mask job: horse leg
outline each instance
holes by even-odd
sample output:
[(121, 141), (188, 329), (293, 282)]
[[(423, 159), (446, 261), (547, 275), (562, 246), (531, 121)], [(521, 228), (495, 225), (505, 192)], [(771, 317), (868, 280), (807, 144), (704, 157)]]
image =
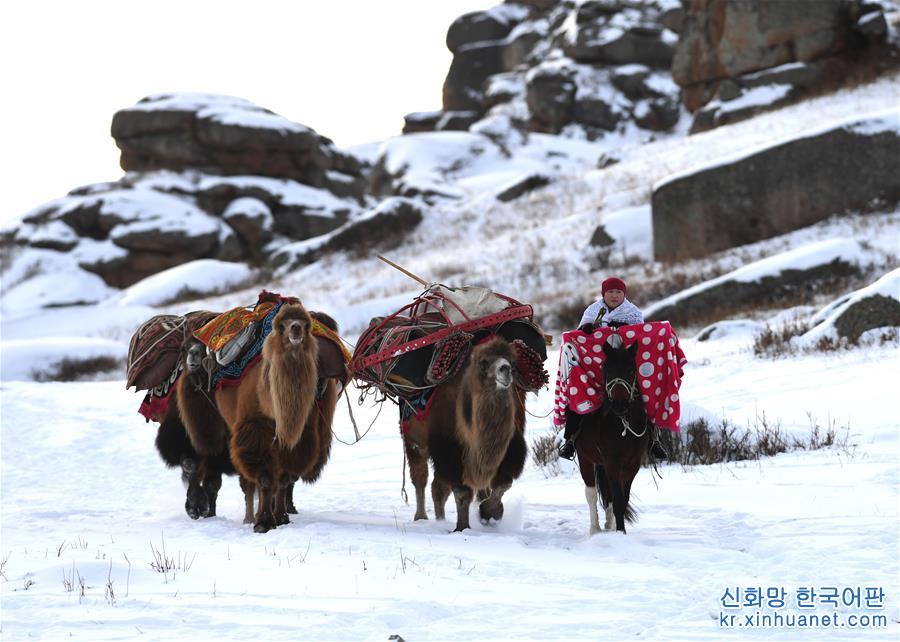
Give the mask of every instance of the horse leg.
[(590, 520), (590, 527), (589, 534), (593, 535), (601, 531), (599, 524), (598, 505), (598, 492), (596, 486), (589, 486), (585, 485), (585, 498), (588, 504)]
[[(404, 435), (403, 440), (404, 446), (406, 453), (410, 477), (415, 489), (416, 501), (416, 511), (414, 516), (414, 520), (428, 519), (425, 504), (425, 490), (428, 480), (428, 466), (427, 459), (424, 455), (419, 445), (406, 435)], [(432, 493), (434, 496), (434, 484), (432, 487)], [(437, 504), (434, 509), (437, 515)]]
[(181, 458), (182, 478), (187, 485), (185, 508), (186, 512), (191, 519), (197, 519), (205, 514), (208, 510), (208, 502), (206, 494), (201, 485), (201, 464), (197, 459), (190, 457)]
[(276, 522), (274, 514), (274, 507), (275, 497), (277, 490), (276, 484), (267, 473), (259, 477), (258, 483), (260, 492), (259, 506), (254, 527), (254, 532), (260, 533), (264, 533), (276, 528)]
[(621, 467), (615, 466), (611, 471), (608, 477), (612, 499), (613, 512), (615, 517), (616, 530), (625, 533), (625, 520), (628, 503), (626, 498), (625, 489), (622, 480), (622, 474)]
[(469, 507), (472, 501), (474, 494), (471, 488), (461, 485), (453, 488), (454, 497), (456, 502), (457, 510), (457, 523), (454, 532), (460, 532), (466, 529), (470, 528), (469, 513)]
[(221, 471), (210, 471), (208, 467), (206, 473), (203, 483), (204, 490), (206, 494), (208, 502), (208, 509), (204, 517), (212, 517), (216, 516), (216, 511), (217, 497), (222, 485), (222, 475)]
[(256, 492), (256, 485), (252, 482), (243, 476), (240, 476), (239, 481), (240, 486), (244, 494), (245, 506), (245, 514), (243, 523), (250, 524), (254, 522), (254, 499)]
[(432, 481), (431, 490), (435, 513), (436, 520), (445, 520), (445, 506), (451, 490), (449, 485), (442, 480), (436, 478)]
[(598, 464), (595, 468), (595, 474), (596, 486), (598, 491), (600, 506), (604, 509), (605, 519), (603, 530), (615, 530), (615, 517), (613, 507), (612, 497), (605, 469), (602, 464)]

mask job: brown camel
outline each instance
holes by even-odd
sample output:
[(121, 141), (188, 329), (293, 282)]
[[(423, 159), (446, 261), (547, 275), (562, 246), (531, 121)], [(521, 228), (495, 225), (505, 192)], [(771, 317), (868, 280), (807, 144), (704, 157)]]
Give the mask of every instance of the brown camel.
[[(245, 374), (238, 386), (224, 386), (216, 392), (216, 404), (231, 429), (230, 449), (232, 461), (241, 475), (246, 507), (245, 521), (252, 521), (254, 491), (259, 490), (259, 506), (255, 516), (254, 531), (266, 532), (285, 520), (286, 488), (292, 476), (305, 477), (322, 461), (320, 431), (305, 429), (315, 424), (313, 414), (318, 414), (316, 403), (318, 345), (311, 332), (312, 318), (301, 303), (285, 303), (275, 316), (271, 332), (264, 342), (261, 362)], [(329, 423), (327, 445), (331, 444)], [(276, 494), (281, 504), (276, 507)]]
[(432, 494), (436, 519), (445, 519), (445, 504), (452, 488), (457, 506), (456, 532), (469, 528), (469, 507), (476, 494), (480, 501), (479, 512), (482, 520), (499, 519), (503, 516), (502, 497), (522, 471), (526, 456), (524, 433), (524, 392), (515, 385), (514, 376), (516, 353), (505, 339), (498, 337), (474, 347), (463, 369), (436, 389), (427, 418), (423, 421), (413, 417), (404, 439), (411, 477), (416, 491), (416, 519), (427, 519), (425, 508), (425, 488), (428, 477), (428, 458), (432, 460), (434, 471)]

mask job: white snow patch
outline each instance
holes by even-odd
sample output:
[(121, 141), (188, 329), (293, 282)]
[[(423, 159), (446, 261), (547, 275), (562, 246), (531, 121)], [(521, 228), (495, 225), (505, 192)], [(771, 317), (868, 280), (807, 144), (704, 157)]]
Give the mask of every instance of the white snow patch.
[(156, 306), (177, 298), (185, 290), (202, 295), (216, 292), (230, 288), (249, 279), (254, 271), (245, 264), (228, 262), (211, 259), (201, 259), (170, 268), (150, 276), (124, 290), (121, 294), (111, 299), (112, 303), (121, 306), (141, 305)]

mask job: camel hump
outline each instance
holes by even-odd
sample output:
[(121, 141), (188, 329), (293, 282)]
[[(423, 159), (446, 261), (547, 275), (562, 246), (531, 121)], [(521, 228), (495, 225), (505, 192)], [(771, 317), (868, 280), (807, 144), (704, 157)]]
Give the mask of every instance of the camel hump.
[(338, 325), (335, 319), (326, 313), (318, 311), (308, 311), (311, 317), (325, 326), (333, 332), (338, 332)]

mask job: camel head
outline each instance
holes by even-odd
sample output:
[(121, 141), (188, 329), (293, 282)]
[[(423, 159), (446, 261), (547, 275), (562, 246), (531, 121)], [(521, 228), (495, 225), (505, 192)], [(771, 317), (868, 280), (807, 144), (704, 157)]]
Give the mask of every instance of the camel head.
[(203, 369), (203, 362), (206, 352), (206, 345), (191, 336), (182, 346), (182, 356), (184, 363), (185, 370), (191, 375), (197, 373)]
[(513, 369), (515, 365), (516, 355), (512, 347), (503, 339), (498, 337), (477, 346), (473, 349), (471, 356), (471, 362), (477, 369), (477, 376), (482, 388), (486, 390), (493, 389), (498, 392), (506, 391), (513, 384)]
[(285, 349), (298, 348), (305, 344), (309, 345), (312, 340), (311, 330), (312, 320), (309, 314), (301, 303), (283, 305), (273, 320), (273, 331), (277, 335)]

